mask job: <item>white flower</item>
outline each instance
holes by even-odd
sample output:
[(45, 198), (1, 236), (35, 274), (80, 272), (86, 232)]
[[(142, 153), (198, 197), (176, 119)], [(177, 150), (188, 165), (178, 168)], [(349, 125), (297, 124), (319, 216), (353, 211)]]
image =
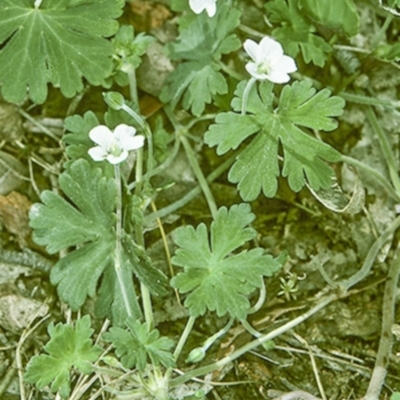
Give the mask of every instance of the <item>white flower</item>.
[(254, 40), (248, 39), (244, 42), (244, 49), (254, 62), (248, 62), (245, 66), (247, 70), (255, 79), (262, 80), (268, 80), (274, 83), (284, 83), (289, 81), (290, 77), (288, 74), (296, 71), (297, 69), (294, 59), (283, 54), (282, 46), (276, 41), (268, 37), (264, 37), (258, 45)]
[(218, 0), (189, 0), (189, 5), (193, 12), (197, 14), (200, 14), (205, 9), (209, 17), (213, 17), (216, 13), (216, 1)]
[(106, 159), (108, 162), (114, 165), (121, 163), (128, 157), (128, 152), (143, 147), (144, 143), (144, 137), (140, 135), (136, 136), (136, 128), (124, 124), (120, 124), (115, 128), (113, 132), (106, 126), (102, 125), (97, 126), (90, 131), (89, 134), (90, 139), (98, 145), (89, 149), (88, 152), (94, 161), (101, 161)]

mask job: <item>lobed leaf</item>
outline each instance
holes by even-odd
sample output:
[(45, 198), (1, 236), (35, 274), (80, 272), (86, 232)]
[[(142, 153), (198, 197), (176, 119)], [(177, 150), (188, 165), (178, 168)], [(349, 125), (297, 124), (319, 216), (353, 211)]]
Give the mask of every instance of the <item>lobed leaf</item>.
[[(116, 192), (115, 179), (104, 177), (101, 170), (92, 166), (87, 160), (80, 159), (71, 163), (59, 179), (60, 186), (68, 201), (53, 192), (47, 191), (43, 193), (41, 199), (44, 204), (35, 204), (30, 211), (30, 224), (33, 229), (33, 239), (39, 244), (45, 246), (48, 252), (54, 253), (72, 246), (78, 246), (55, 264), (50, 273), (51, 284), (57, 285), (59, 297), (75, 311), (81, 307), (88, 296), (93, 297), (98, 294), (96, 310), (103, 316), (112, 316), (114, 323), (121, 324), (127, 316), (114, 270), (116, 241), (115, 232), (115, 213)], [(139, 319), (140, 313), (132, 280), (133, 274), (156, 295), (165, 295), (168, 282), (166, 276), (151, 265), (151, 261), (143, 254), (143, 250), (139, 248), (128, 234), (123, 233), (122, 248), (122, 273), (127, 284), (131, 306), (135, 316)]]
[(92, 169), (86, 160), (78, 160), (72, 164), (70, 168), (60, 176), (60, 187), (66, 195), (77, 207), (53, 192), (44, 191), (41, 196), (42, 204), (35, 204), (30, 211), (30, 226), (34, 229), (33, 238), (37, 244), (44, 246), (49, 253), (53, 254), (67, 247), (98, 240), (104, 238), (107, 242), (114, 223), (113, 212), (115, 207), (116, 189), (114, 180), (103, 178), (100, 169)]
[(66, 150), (66, 154), (73, 160), (84, 158), (88, 160), (92, 160), (88, 154), (88, 149), (94, 146), (94, 142), (90, 140), (89, 135), (90, 130), (99, 125), (100, 123), (97, 117), (92, 111), (87, 111), (84, 116), (76, 115), (70, 116), (65, 119), (64, 128), (67, 133), (63, 135), (63, 140), (67, 145)]
[(64, 96), (71, 97), (83, 90), (82, 76), (93, 85), (99, 85), (111, 72), (112, 44), (104, 38), (113, 35), (118, 28), (117, 18), (122, 14), (123, 0), (110, 1), (106, 0), (60, 0), (56, 1), (44, 0), (37, 9), (33, 1), (23, 0), (3, 0), (0, 5), (0, 42), (3, 46), (0, 51), (0, 82), (2, 94), (5, 100), (16, 103), (23, 101), (27, 94), (34, 103), (43, 103), (46, 99), (48, 90), (46, 85), (50, 83), (59, 88)]
[(286, 53), (295, 58), (301, 50), (305, 63), (312, 63), (320, 67), (324, 67), (328, 55), (332, 50), (331, 46), (321, 37), (315, 34), (315, 28), (300, 12), (298, 8), (298, 2), (293, 0), (274, 0), (264, 5), (268, 13), (268, 17), (271, 22), (280, 24), (281, 26), (274, 29), (272, 33), (273, 37), (281, 43)]
[[(272, 84), (265, 82), (261, 83), (258, 92), (255, 86), (250, 90), (246, 115), (230, 112), (218, 114), (215, 124), (211, 125), (205, 135), (205, 142), (211, 146), (217, 146), (217, 154), (223, 154), (232, 149), (238, 148), (248, 137), (255, 136), (238, 156), (228, 175), (230, 181), (237, 184), (243, 200), (254, 200), (262, 191), (266, 197), (273, 197), (277, 190), (277, 177), (281, 174), (278, 159), (279, 143), (283, 149), (283, 161), (282, 176), (287, 177), (291, 190), (298, 191), (308, 182), (314, 190), (330, 187), (333, 170), (324, 161), (339, 161), (339, 153), (328, 145), (312, 137), (301, 128), (331, 131), (337, 127), (337, 122), (332, 118), (341, 115), (344, 105), (344, 99), (333, 95), (326, 89), (316, 92), (309, 82), (303, 81), (284, 87), (281, 93), (277, 109), (273, 110), (273, 99)], [(238, 112), (241, 108), (242, 96), (245, 83), (239, 85), (236, 96), (232, 103), (233, 109)]]
[(172, 259), (173, 264), (184, 268), (184, 272), (180, 272), (171, 280), (171, 284), (182, 293), (190, 292), (185, 301), (185, 306), (189, 308), (190, 314), (195, 317), (202, 315), (208, 310), (217, 312), (218, 317), (228, 313), (233, 317), (244, 319), (250, 306), (248, 295), (262, 286), (262, 276), (270, 276), (279, 269), (280, 263), (269, 255), (265, 255), (263, 249), (254, 249), (236, 254), (230, 254), (256, 236), (255, 230), (246, 226), (255, 219), (248, 204), (233, 205), (229, 210), (223, 207), (218, 210), (215, 220), (211, 225), (211, 233), (209, 238), (206, 226), (202, 223), (195, 229), (191, 226), (178, 228), (175, 234), (175, 242), (179, 247)]
[(127, 330), (116, 327), (112, 327), (109, 332), (104, 335), (105, 340), (112, 342), (116, 349), (116, 353), (121, 359), (122, 365), (126, 368), (137, 368), (139, 371), (144, 372), (149, 358), (154, 366), (162, 365), (168, 368), (176, 366), (171, 351), (174, 342), (166, 337), (160, 337), (160, 332), (156, 329), (148, 332), (146, 323), (142, 324), (133, 318), (129, 318), (126, 322)]
[(50, 384), (52, 392), (59, 391), (62, 398), (68, 398), (70, 391), (70, 371), (74, 367), (84, 374), (90, 374), (92, 371), (92, 363), (96, 361), (103, 350), (98, 346), (93, 344), (91, 337), (94, 331), (90, 327), (90, 316), (85, 316), (76, 322), (75, 328), (68, 324), (60, 324), (55, 325), (51, 323), (48, 328), (50, 338), (49, 342), (45, 345), (44, 349), (47, 354), (43, 354), (32, 357), (28, 364), (24, 378), (26, 382), (34, 384), (40, 389)]
[(228, 93), (228, 86), (223, 76), (219, 71), (219, 66), (215, 61), (219, 60), (223, 54), (227, 54), (238, 49), (241, 45), (240, 40), (232, 32), (239, 24), (240, 11), (231, 8), (227, 5), (222, 5), (218, 10), (216, 16), (210, 18), (204, 13), (198, 16), (188, 25), (182, 29), (176, 42), (170, 45), (170, 58), (183, 61), (168, 77), (161, 94), (161, 101), (170, 102), (173, 108), (183, 96), (183, 108), (191, 110), (194, 115), (199, 116), (204, 112), (205, 106), (211, 102), (216, 95), (222, 95)]
[(333, 3), (329, 1), (313, 0), (300, 0), (300, 8), (305, 10), (305, 12), (319, 23), (324, 25), (332, 29), (343, 31), (346, 35), (353, 36), (357, 34), (359, 30), (359, 18), (356, 7), (353, 0), (337, 0)]

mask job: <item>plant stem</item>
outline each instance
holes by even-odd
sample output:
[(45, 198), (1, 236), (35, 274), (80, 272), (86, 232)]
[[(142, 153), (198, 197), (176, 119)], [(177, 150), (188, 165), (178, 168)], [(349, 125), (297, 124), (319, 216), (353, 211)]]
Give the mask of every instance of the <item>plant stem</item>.
[(244, 320), (240, 320), (240, 322), (245, 329), (252, 335), (257, 338), (262, 337), (262, 333), (261, 333), (251, 326), (251, 325), (247, 320), (243, 319)]
[(129, 82), (130, 96), (132, 101), (139, 106), (139, 102), (137, 92), (137, 87), (135, 69), (132, 67), (130, 67), (127, 73), (128, 78)]
[[(163, 163), (160, 164), (155, 168), (150, 171), (145, 172), (147, 173), (143, 176), (143, 180), (148, 180), (153, 176), (165, 170), (173, 161), (178, 153), (180, 146), (181, 142), (177, 137), (176, 139), (173, 147), (170, 151), (169, 149), (169, 154), (168, 156)], [(135, 188), (136, 186), (136, 182), (133, 182), (128, 185), (128, 189), (131, 190)]]
[[(190, 316), (187, 322), (184, 330), (181, 336), (173, 354), (174, 360), (177, 361), (183, 348), (192, 329), (194, 325), (196, 318), (191, 316)], [(168, 368), (165, 374), (165, 379), (170, 380), (170, 377), (172, 372), (172, 368)]]
[[(376, 98), (371, 97), (353, 93), (345, 92), (341, 92), (337, 94), (347, 101), (358, 104), (370, 105), (375, 106), (383, 106), (390, 109), (400, 108), (400, 101), (388, 100)], [(327, 87), (333, 92), (334, 88)]]
[(39, 121), (32, 117), (29, 113), (25, 112), (22, 108), (18, 108), (18, 112), (26, 119), (41, 130), (42, 132), (54, 140), (58, 142), (60, 142), (60, 138), (55, 135), (57, 134), (54, 133)]
[[(140, 287), (142, 298), (143, 310), (148, 331), (149, 332), (153, 329), (154, 325), (154, 319), (151, 298), (150, 293), (147, 287), (140, 281)], [(135, 190), (135, 194), (140, 198), (142, 193), (143, 175), (143, 148), (139, 148), (137, 152), (136, 168), (135, 173), (136, 186)], [(143, 228), (141, 224), (137, 224), (135, 227), (135, 233), (136, 243), (145, 249), (145, 245), (143, 232)]]
[(398, 196), (400, 196), (400, 180), (398, 174), (396, 163), (388, 141), (387, 137), (383, 131), (375, 114), (372, 107), (366, 107), (366, 114), (367, 118), (373, 129), (378, 136), (382, 151), (386, 160), (392, 182)]
[(214, 363), (190, 371), (181, 376), (170, 381), (170, 387), (175, 387), (180, 385), (195, 377), (207, 374), (213, 371), (221, 368), (248, 352), (268, 341), (271, 340), (280, 335), (295, 327), (306, 320), (333, 301), (340, 297), (336, 294), (332, 294), (322, 299), (312, 308), (308, 311), (273, 331), (266, 334), (252, 341), (220, 360)]
[(191, 147), (187, 138), (183, 135), (181, 135), (180, 138), (182, 144), (185, 150), (189, 162), (202, 190), (207, 202), (213, 218), (215, 219), (217, 212), (217, 208), (214, 197), (199, 165), (194, 152)]
[(184, 330), (180, 338), (176, 348), (173, 355), (175, 360), (177, 360), (178, 359), (181, 352), (194, 325), (196, 318), (192, 316), (190, 316), (187, 322)]
[(389, 270), (388, 276), (385, 287), (382, 309), (382, 325), (380, 342), (375, 364), (367, 392), (363, 400), (374, 400), (378, 399), (384, 382), (392, 346), (392, 334), (391, 330), (395, 320), (395, 309), (397, 285), (400, 272), (400, 244), (399, 244)]
[(374, 243), (371, 247), (364, 261), (362, 268), (357, 272), (343, 282), (338, 282), (338, 284), (342, 289), (343, 291), (347, 291), (353, 286), (359, 282), (367, 276), (371, 269), (375, 259), (379, 251), (382, 247), (387, 241), (390, 237), (400, 226), (400, 215), (392, 223), (381, 235)]
[[(146, 179), (150, 179), (152, 175), (153, 166), (154, 162), (154, 151), (153, 147), (152, 134), (151, 130), (146, 121), (131, 108), (128, 105), (124, 104), (120, 108), (132, 117), (134, 118), (141, 128), (145, 136), (147, 141), (148, 151), (147, 166), (147, 170)], [(143, 180), (143, 172), (141, 175), (141, 180)]]
[(144, 131), (146, 131), (146, 126), (145, 122), (142, 117), (138, 114), (131, 108), (126, 104), (123, 104), (121, 107), (122, 111), (123, 110), (133, 118), (134, 118), (137, 123), (139, 124), (140, 128)]
[[(170, 214), (183, 207), (191, 201), (198, 195), (202, 192), (200, 186), (197, 186), (180, 199), (164, 208), (161, 209), (144, 217), (144, 225), (149, 224), (154, 221), (158, 218), (162, 218)], [(206, 179), (208, 183), (212, 182), (230, 167), (236, 159), (237, 153), (229, 158), (225, 161), (212, 172)]]
[(266, 287), (264, 280), (262, 280), (262, 286), (261, 286), (259, 298), (255, 305), (250, 308), (247, 313), (248, 315), (251, 314), (255, 313), (260, 310), (266, 299), (267, 292)]
[(396, 193), (396, 192), (391, 185), (386, 179), (386, 178), (377, 171), (366, 164), (354, 158), (342, 155), (341, 158), (342, 161), (359, 168), (364, 171), (371, 176), (373, 176), (377, 181), (387, 192), (395, 201), (400, 201), (400, 195)]
[(245, 88), (243, 93), (242, 100), (241, 115), (245, 115), (246, 113), (247, 104), (249, 93), (256, 80), (255, 78), (251, 78), (248, 82)]
[(232, 325), (235, 320), (234, 318), (231, 318), (225, 326), (213, 335), (207, 339), (206, 340), (202, 346), (205, 352), (206, 351), (214, 344), (216, 340), (217, 340), (228, 332)]
[(388, 14), (384, 23), (375, 36), (370, 46), (370, 48), (371, 54), (374, 51), (384, 37), (387, 30), (394, 18), (394, 15), (390, 14)]
[(236, 79), (239, 81), (243, 80), (243, 75), (237, 72), (231, 68), (229, 67), (221, 61), (219, 61), (217, 65), (226, 73), (235, 79)]
[(123, 300), (128, 317), (132, 317), (132, 311), (128, 297), (124, 279), (122, 273), (121, 255), (122, 227), (122, 198), (121, 177), (119, 164), (114, 166), (115, 177), (117, 188), (117, 194), (116, 217), (116, 238), (115, 257), (115, 261), (114, 266), (121, 292)]

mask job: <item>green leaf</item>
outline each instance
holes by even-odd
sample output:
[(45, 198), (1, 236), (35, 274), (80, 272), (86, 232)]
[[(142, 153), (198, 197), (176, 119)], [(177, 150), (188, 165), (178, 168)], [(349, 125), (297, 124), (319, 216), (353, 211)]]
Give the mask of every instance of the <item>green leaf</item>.
[(155, 296), (165, 296), (168, 292), (167, 288), (168, 280), (166, 276), (159, 270), (153, 266), (150, 258), (146, 255), (145, 250), (136, 245), (131, 236), (125, 234), (122, 239), (123, 255), (125, 258), (123, 260), (124, 262), (141, 282), (143, 282), (151, 291)]
[(148, 47), (151, 43), (155, 41), (155, 38), (142, 33), (135, 35), (134, 32), (133, 26), (129, 25), (122, 25), (112, 40), (113, 50), (113, 62), (114, 66), (113, 68), (114, 72), (112, 78), (107, 79), (107, 87), (111, 87), (113, 80), (121, 86), (125, 86), (129, 84), (129, 79), (127, 73), (138, 68), (142, 61), (142, 56), (145, 54)]
[[(61, 189), (69, 201), (50, 191), (43, 192), (41, 199), (44, 204), (35, 204), (30, 211), (30, 224), (33, 229), (33, 239), (39, 244), (46, 247), (47, 251), (52, 254), (72, 246), (77, 246), (77, 249), (71, 251), (57, 262), (51, 271), (50, 277), (52, 284), (57, 285), (59, 297), (74, 310), (78, 310), (89, 296), (94, 298), (101, 278), (103, 278), (98, 293), (98, 302), (106, 308), (102, 310), (103, 315), (112, 316), (115, 323), (119, 324), (124, 321), (126, 314), (114, 269), (114, 259), (116, 243), (114, 210), (115, 212), (116, 190), (115, 179), (104, 177), (101, 170), (90, 165), (88, 161), (81, 159), (72, 163), (59, 179)], [(134, 315), (139, 319), (140, 313), (132, 281), (132, 273), (156, 295), (166, 294), (167, 278), (151, 265), (150, 261), (143, 255), (144, 251), (124, 232), (122, 244), (122, 273), (126, 284)]]
[(247, 227), (255, 218), (248, 204), (233, 205), (229, 210), (225, 206), (219, 209), (215, 220), (211, 225), (211, 237), (209, 238), (205, 224), (201, 224), (195, 229), (191, 226), (178, 228), (175, 233), (175, 242), (179, 247), (172, 259), (173, 264), (184, 268), (184, 272), (179, 272), (170, 283), (182, 293), (190, 292), (185, 301), (185, 306), (189, 308), (191, 316), (196, 317), (205, 313), (207, 309), (211, 311), (216, 311), (218, 316), (222, 316), (228, 313), (233, 317), (244, 319), (250, 306), (247, 296), (262, 285), (262, 276), (270, 276), (280, 268), (280, 264), (269, 255), (265, 255), (263, 249), (259, 248), (247, 250), (234, 254), (230, 254), (255, 237), (256, 233), (252, 228)]
[(33, 237), (36, 243), (45, 247), (51, 255), (68, 247), (84, 243), (101, 241), (109, 242), (114, 224), (113, 212), (115, 207), (116, 191), (115, 180), (103, 178), (100, 169), (91, 167), (86, 160), (76, 160), (68, 170), (61, 175), (59, 179), (60, 187), (64, 193), (76, 206), (74, 206), (52, 191), (44, 191), (41, 196), (42, 204), (35, 204), (30, 211), (31, 226), (34, 230)]
[(219, 72), (220, 68), (217, 62), (223, 54), (227, 54), (238, 49), (241, 45), (240, 41), (232, 32), (239, 24), (240, 11), (223, 4), (214, 17), (210, 18), (204, 13), (198, 16), (186, 28), (182, 29), (176, 42), (170, 45), (170, 58), (177, 60), (184, 60), (169, 76), (161, 94), (162, 101), (171, 103), (174, 108), (184, 93), (183, 108), (191, 110), (194, 115), (198, 116), (202, 114), (206, 105), (212, 102), (214, 96), (228, 93), (228, 87), (223, 75)]
[(353, 36), (357, 34), (359, 30), (359, 17), (353, 0), (335, 0), (335, 2), (328, 0), (300, 0), (300, 9), (303, 9), (309, 16), (317, 21), (317, 22), (335, 30), (340, 30), (349, 36)]
[(26, 382), (36, 385), (39, 390), (52, 383), (51, 388), (52, 392), (60, 392), (61, 397), (68, 398), (70, 391), (70, 370), (74, 367), (84, 374), (90, 374), (92, 371), (91, 363), (95, 362), (103, 351), (99, 346), (93, 344), (91, 337), (94, 331), (90, 327), (91, 322), (89, 316), (85, 316), (76, 322), (75, 328), (68, 324), (60, 324), (55, 325), (51, 323), (48, 328), (50, 339), (44, 348), (46, 354), (37, 355), (33, 357), (28, 364), (24, 378)]
[(138, 35), (134, 35), (134, 30), (132, 25), (122, 25), (118, 31), (112, 41), (114, 48), (114, 60), (117, 61), (117, 69), (127, 73), (131, 69), (135, 69), (141, 64), (141, 57), (145, 54), (148, 47), (151, 43), (155, 41), (154, 37), (146, 35), (143, 33), (139, 33)]
[(168, 84), (172, 87), (168, 90), (177, 90), (167, 94), (166, 90), (162, 98), (163, 101), (170, 101), (173, 108), (185, 92), (182, 105), (186, 109), (190, 109), (194, 115), (199, 116), (204, 112), (206, 104), (211, 103), (213, 96), (227, 94), (228, 88), (225, 79), (215, 66), (214, 68), (206, 63), (194, 61), (181, 64), (176, 69), (168, 78)]
[(283, 26), (274, 29), (272, 33), (273, 37), (281, 43), (286, 53), (295, 58), (301, 50), (305, 63), (312, 63), (318, 66), (323, 67), (327, 59), (327, 56), (332, 50), (331, 46), (321, 37), (315, 34), (315, 28), (299, 11), (297, 7), (298, 5), (297, 1), (289, 0), (288, 4), (285, 0), (274, 0), (265, 4), (269, 20), (273, 23), (278, 23)]
[(396, 42), (398, 43), (390, 44), (383, 44), (377, 47), (374, 52), (376, 56), (377, 57), (385, 61), (391, 62), (392, 61), (399, 61), (400, 59), (400, 42)]
[(167, 368), (176, 366), (171, 351), (174, 341), (166, 337), (160, 337), (159, 331), (155, 329), (148, 333), (146, 323), (142, 324), (133, 318), (129, 318), (126, 322), (127, 330), (116, 327), (112, 327), (109, 332), (104, 335), (105, 340), (113, 343), (116, 348), (116, 353), (121, 359), (122, 365), (126, 368), (137, 368), (139, 371), (144, 372), (149, 358), (154, 366), (162, 365)]
[[(122, 294), (114, 268), (114, 265), (109, 264), (105, 269), (101, 280), (101, 284), (98, 290), (98, 297), (95, 304), (95, 314), (97, 318), (102, 319), (108, 318), (112, 320), (114, 325), (119, 326), (123, 326), (127, 317), (124, 300)], [(138, 317), (142, 314), (138, 303), (137, 293), (136, 295), (135, 291), (131, 269), (123, 268), (121, 272), (127, 293), (128, 300), (133, 314)]]
[(112, 44), (104, 38), (112, 35), (119, 29), (116, 19), (122, 14), (123, 0), (59, 0), (55, 1), (44, 0), (39, 7), (35, 8), (32, 0), (3, 0), (0, 5), (0, 42), (3, 46), (0, 51), (0, 81), (3, 98), (8, 101), (17, 103), (23, 101), (27, 93), (33, 102), (42, 103), (46, 100), (48, 82), (59, 88), (64, 96), (71, 97), (83, 90), (82, 76), (93, 85), (100, 85), (105, 78), (110, 75), (112, 67), (111, 57), (112, 53)]
[(92, 142), (88, 135), (91, 129), (92, 129), (100, 124), (99, 120), (92, 111), (87, 111), (84, 116), (76, 115), (70, 116), (65, 119), (64, 128), (67, 133), (63, 136), (63, 140), (67, 145), (66, 152), (69, 157), (73, 160), (84, 158), (88, 160), (92, 160), (88, 154), (88, 149), (94, 146), (93, 140)]
[[(310, 136), (303, 128), (330, 131), (337, 127), (337, 123), (332, 117), (341, 115), (344, 105), (344, 99), (330, 95), (330, 90), (324, 89), (317, 93), (308, 81), (294, 83), (290, 86), (285, 86), (282, 91), (277, 109), (273, 109), (274, 97), (271, 84), (264, 82), (260, 84), (258, 92), (255, 85), (250, 92), (246, 115), (230, 112), (219, 114), (215, 120), (216, 124), (211, 125), (205, 135), (205, 142), (210, 146), (217, 146), (217, 154), (223, 154), (232, 149), (238, 148), (245, 139), (255, 135), (240, 154), (229, 172), (228, 179), (234, 183), (238, 183), (238, 188), (243, 199), (248, 201), (253, 200), (262, 192), (268, 197), (273, 197), (277, 190), (277, 178), (280, 173), (278, 157), (279, 143), (282, 144), (284, 157), (282, 175), (288, 178), (289, 185), (293, 191), (299, 191), (307, 181), (314, 190), (330, 187), (333, 170), (324, 161), (337, 162), (340, 157), (339, 153), (328, 145)], [(241, 110), (242, 95), (245, 83), (241, 83), (236, 91), (237, 96), (231, 104), (236, 111)]]

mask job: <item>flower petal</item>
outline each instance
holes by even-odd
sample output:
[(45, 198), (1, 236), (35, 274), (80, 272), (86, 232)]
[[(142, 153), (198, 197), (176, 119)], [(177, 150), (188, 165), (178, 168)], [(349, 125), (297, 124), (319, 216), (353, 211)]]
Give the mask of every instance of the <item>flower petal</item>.
[(209, 0), (207, 5), (206, 7), (206, 11), (209, 17), (213, 17), (216, 13), (217, 8), (216, 7), (216, 0)]
[(114, 142), (114, 135), (108, 127), (104, 125), (99, 125), (95, 127), (89, 132), (89, 136), (91, 140), (97, 144), (105, 149), (108, 149), (110, 145)]
[(119, 124), (114, 130), (114, 135), (117, 137), (133, 136), (136, 134), (136, 130), (134, 127), (126, 125), (127, 124)]
[(100, 146), (95, 146), (97, 147), (93, 147), (88, 150), (88, 153), (93, 160), (96, 161), (102, 161), (107, 158), (108, 153), (104, 148)]
[(283, 55), (279, 63), (280, 67), (288, 73), (291, 73), (297, 71), (297, 66), (293, 58), (285, 55)]
[(115, 131), (115, 140), (119, 147), (122, 149), (130, 150), (131, 144), (135, 142), (135, 137), (136, 129), (135, 129), (131, 127), (127, 127), (132, 129), (134, 130), (130, 130), (123, 128), (119, 128), (121, 129)]
[(200, 14), (206, 7), (204, 0), (189, 0), (189, 5), (193, 12), (197, 14)]
[[(269, 60), (270, 62), (274, 62), (275, 60), (279, 60), (283, 55), (283, 49), (279, 42), (276, 41), (268, 37), (265, 37), (260, 41), (259, 46), (259, 53), (262, 57), (263, 62), (265, 60)], [(257, 60), (256, 62), (260, 62), (261, 60)]]
[(266, 74), (260, 74), (258, 71), (257, 64), (252, 62), (250, 62), (245, 65), (245, 67), (246, 69), (252, 77), (259, 80), (263, 80), (268, 79), (268, 75)]
[(254, 41), (250, 39), (248, 39), (244, 42), (243, 46), (246, 52), (253, 60), (253, 61), (257, 62), (258, 56), (259, 48), (258, 44)]
[(115, 156), (111, 154), (108, 154), (107, 157), (106, 156), (108, 162), (114, 165), (118, 164), (124, 161), (128, 156), (128, 151), (124, 150), (123, 150), (121, 154), (119, 156)]
[(285, 83), (289, 81), (290, 80), (290, 76), (284, 71), (277, 69), (275, 69), (270, 72), (266, 78), (267, 79), (272, 82), (275, 83)]
[(130, 151), (131, 150), (136, 150), (142, 147), (143, 147), (145, 138), (141, 135), (140, 135), (133, 137), (125, 138), (123, 142), (121, 142), (121, 148), (124, 150)]

